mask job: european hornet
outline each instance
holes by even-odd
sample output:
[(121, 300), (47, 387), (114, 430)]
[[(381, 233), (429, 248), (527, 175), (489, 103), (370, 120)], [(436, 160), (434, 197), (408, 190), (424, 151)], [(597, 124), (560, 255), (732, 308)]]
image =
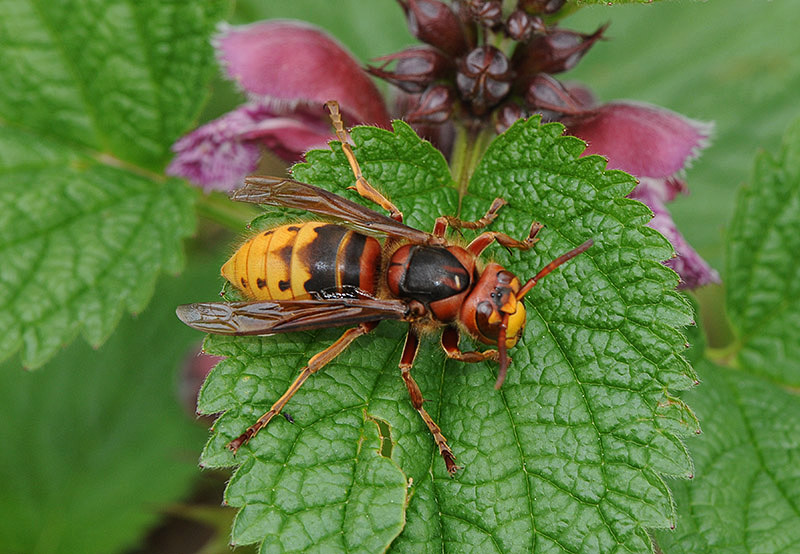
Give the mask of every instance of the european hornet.
[[(319, 370), (345, 350), (357, 338), (368, 333), (386, 318), (410, 323), (399, 365), (412, 404), (428, 427), (451, 475), (459, 468), (445, 437), (423, 406), (423, 396), (410, 371), (418, 351), (420, 334), (442, 327), (441, 346), (449, 358), (465, 362), (497, 361), (500, 366), (495, 388), (502, 386), (510, 360), (506, 351), (517, 344), (527, 319), (523, 298), (546, 274), (591, 247), (591, 240), (553, 260), (525, 283), (495, 262), (484, 263), (479, 257), (491, 243), (524, 250), (532, 249), (542, 225), (533, 222), (528, 237), (520, 241), (498, 232), (485, 231), (464, 247), (445, 238), (446, 229), (481, 229), (492, 223), (505, 201), (497, 197), (483, 217), (471, 222), (448, 216), (437, 217), (432, 234), (402, 224), (403, 216), (397, 207), (370, 185), (364, 177), (349, 142), (336, 101), (327, 102), (336, 135), (355, 176), (355, 191), (391, 213), (388, 217), (321, 188), (284, 178), (261, 176), (246, 177), (244, 187), (231, 194), (233, 200), (306, 210), (326, 219), (279, 226), (263, 231), (244, 243), (222, 267), (221, 273), (248, 301), (200, 303), (178, 306), (177, 315), (185, 324), (204, 332), (229, 335), (264, 335), (351, 325), (337, 341), (311, 358), (298, 377), (264, 415), (227, 446), (235, 452), (268, 424), (311, 375)], [(497, 349), (464, 352), (458, 348), (461, 332)]]

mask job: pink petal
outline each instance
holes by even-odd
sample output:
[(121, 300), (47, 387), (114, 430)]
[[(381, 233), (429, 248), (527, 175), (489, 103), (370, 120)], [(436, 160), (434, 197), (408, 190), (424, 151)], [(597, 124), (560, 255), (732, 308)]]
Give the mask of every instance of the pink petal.
[(676, 252), (676, 257), (666, 261), (665, 264), (677, 272), (680, 276), (679, 288), (689, 288), (693, 289), (708, 284), (721, 282), (718, 273), (710, 267), (688, 243), (678, 230), (669, 212), (664, 205), (665, 197), (670, 194), (666, 184), (643, 178), (630, 197), (641, 201), (648, 205), (654, 213), (654, 217), (648, 225), (662, 233), (672, 244)]
[(242, 135), (254, 129), (263, 118), (269, 115), (265, 108), (250, 104), (240, 107), (207, 124), (200, 127), (177, 141), (171, 149), (177, 154), (166, 170), (166, 174), (184, 177), (208, 189), (231, 190), (240, 183), (242, 178), (256, 168), (261, 154), (261, 149), (257, 142), (241, 140)]
[(184, 177), (208, 189), (230, 190), (240, 185), (244, 177), (255, 170), (262, 153), (262, 147), (266, 146), (287, 162), (298, 161), (305, 152), (313, 148), (324, 148), (333, 137), (328, 119), (316, 118), (302, 110), (280, 115), (271, 108), (257, 103), (248, 103), (186, 135), (173, 145), (173, 149), (177, 154), (166, 170), (168, 174)]
[(242, 137), (250, 140), (257, 139), (270, 150), (285, 161), (291, 163), (298, 161), (306, 151), (317, 148), (326, 149), (329, 141), (335, 138), (329, 125), (324, 125), (318, 121), (314, 125), (291, 116), (278, 116), (262, 121)]
[(273, 20), (237, 27), (225, 26), (214, 40), (218, 55), (229, 76), (236, 81), (250, 94), (265, 103), (295, 106), (299, 103), (322, 110), (325, 101), (334, 100), (339, 102), (349, 125), (360, 123), (389, 127), (389, 117), (379, 91), (351, 54), (337, 41), (320, 29), (306, 23), (283, 20)]
[(203, 352), (201, 343), (197, 343), (185, 354), (177, 385), (178, 393), (181, 403), (191, 417), (197, 417), (197, 400), (201, 388), (211, 370), (224, 358), (207, 354)]
[(686, 167), (689, 161), (693, 158), (706, 146), (712, 128), (710, 124), (696, 121), (660, 107), (632, 102), (614, 102), (599, 106), (580, 115), (570, 117), (564, 120), (569, 132), (589, 143), (584, 155), (599, 154), (608, 158), (610, 169), (620, 169), (639, 177), (665, 179), (674, 175)]

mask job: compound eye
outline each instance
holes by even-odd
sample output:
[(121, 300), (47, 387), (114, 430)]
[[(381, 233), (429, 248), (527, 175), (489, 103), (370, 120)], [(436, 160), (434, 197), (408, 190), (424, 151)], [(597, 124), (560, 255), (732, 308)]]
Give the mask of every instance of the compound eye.
[(502, 319), (497, 311), (495, 306), (490, 301), (481, 301), (476, 308), (476, 322), (478, 330), (486, 339), (496, 339), (499, 335), (499, 324)]
[(497, 273), (497, 278), (496, 276), (498, 287), (508, 287), (511, 283), (516, 277), (515, 275), (505, 270), (502, 270)]

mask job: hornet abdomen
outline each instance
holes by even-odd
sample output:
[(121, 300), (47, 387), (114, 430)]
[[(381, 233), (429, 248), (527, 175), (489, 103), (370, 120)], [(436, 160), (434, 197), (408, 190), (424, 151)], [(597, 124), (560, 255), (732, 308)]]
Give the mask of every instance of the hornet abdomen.
[(222, 275), (245, 296), (254, 300), (279, 300), (321, 298), (333, 296), (357, 296), (358, 290), (374, 296), (381, 263), (381, 245), (377, 240), (342, 226), (323, 222), (307, 222), (280, 226), (261, 232), (242, 245), (221, 269)]

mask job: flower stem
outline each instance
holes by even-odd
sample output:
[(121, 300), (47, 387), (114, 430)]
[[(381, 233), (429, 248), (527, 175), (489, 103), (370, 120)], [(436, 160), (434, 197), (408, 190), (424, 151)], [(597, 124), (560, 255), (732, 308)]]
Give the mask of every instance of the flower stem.
[(246, 225), (259, 214), (259, 210), (254, 206), (230, 201), (227, 196), (219, 192), (214, 191), (209, 194), (201, 194), (197, 204), (197, 211), (200, 216), (213, 221), (227, 228), (240, 233)]
[(736, 358), (742, 347), (742, 343), (737, 340), (726, 346), (719, 348), (706, 348), (705, 353), (707, 358), (718, 365), (736, 368), (738, 365)]
[(458, 211), (460, 215), (462, 199), (466, 195), (470, 179), (473, 173), (494, 135), (493, 129), (484, 126), (457, 125), (456, 133), (451, 160), (451, 171), (458, 190), (459, 200)]

